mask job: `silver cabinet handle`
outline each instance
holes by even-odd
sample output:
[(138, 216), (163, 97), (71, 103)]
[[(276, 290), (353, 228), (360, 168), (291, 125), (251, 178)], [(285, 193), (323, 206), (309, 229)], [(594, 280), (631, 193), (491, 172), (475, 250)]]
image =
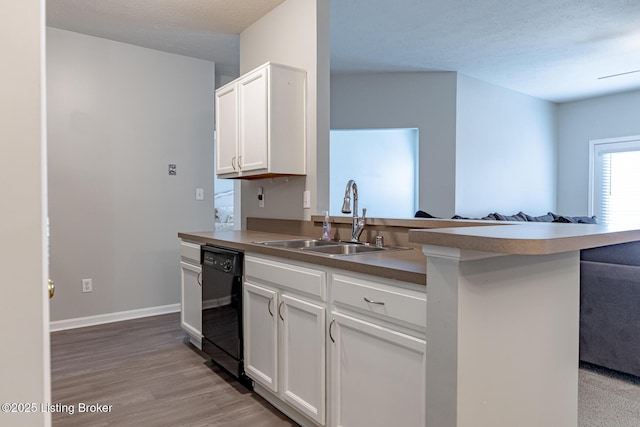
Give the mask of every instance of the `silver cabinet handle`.
[(280, 319), (284, 321), (284, 319), (281, 313), (281, 308), (284, 303), (284, 301), (283, 301), (279, 304), (278, 309), (278, 314), (280, 318)]
[(273, 296), (270, 300), (269, 298), (268, 306), (268, 310), (270, 315), (273, 317), (273, 313), (271, 309), (271, 305), (273, 301)]
[(332, 328), (334, 324), (336, 321), (335, 317), (330, 323), (329, 330), (329, 336), (332, 342), (335, 343), (335, 341), (332, 335)]
[(236, 168), (235, 163), (236, 156), (233, 156), (231, 161), (232, 167), (234, 170), (235, 172)]
[(201, 270), (198, 274), (196, 279), (198, 284), (201, 286), (202, 286), (201, 275), (202, 277), (202, 272)]
[(239, 156), (238, 158), (237, 167), (238, 165), (238, 170), (242, 170), (241, 165), (241, 160), (242, 156)]
[(370, 299), (366, 297), (364, 297), (364, 299), (367, 303), (380, 305), (384, 305), (386, 304), (382, 301), (375, 301)]
[(48, 287), (49, 299), (53, 298), (55, 293), (55, 285), (53, 281), (54, 280), (48, 279)]

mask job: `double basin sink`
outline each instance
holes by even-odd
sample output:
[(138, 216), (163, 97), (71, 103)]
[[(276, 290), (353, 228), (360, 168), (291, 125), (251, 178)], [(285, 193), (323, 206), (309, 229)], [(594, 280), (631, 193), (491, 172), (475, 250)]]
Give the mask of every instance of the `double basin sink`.
[(371, 246), (366, 244), (340, 241), (331, 241), (312, 239), (292, 239), (288, 240), (278, 240), (255, 242), (253, 243), (280, 248), (293, 249), (331, 256), (350, 255), (369, 253), (384, 252), (394, 250), (400, 250), (411, 249), (404, 247), (395, 247), (385, 246), (387, 247)]

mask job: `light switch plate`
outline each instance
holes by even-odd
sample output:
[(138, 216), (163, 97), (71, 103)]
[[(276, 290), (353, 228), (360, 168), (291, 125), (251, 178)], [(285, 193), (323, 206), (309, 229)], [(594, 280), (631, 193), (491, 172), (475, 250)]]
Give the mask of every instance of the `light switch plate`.
[(204, 200), (204, 192), (203, 188), (196, 188), (196, 200), (200, 200), (198, 201)]
[(311, 207), (311, 203), (310, 199), (311, 197), (310, 192), (311, 191), (307, 190), (303, 192), (303, 208), (306, 209), (310, 209)]

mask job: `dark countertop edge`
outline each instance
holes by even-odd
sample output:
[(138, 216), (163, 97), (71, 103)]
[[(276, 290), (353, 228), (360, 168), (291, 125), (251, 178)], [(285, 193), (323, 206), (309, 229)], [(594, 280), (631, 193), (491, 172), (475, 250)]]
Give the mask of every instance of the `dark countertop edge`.
[(519, 236), (518, 231), (525, 231), (522, 227), (546, 227), (545, 223), (535, 224), (510, 224), (489, 228), (482, 227), (429, 229), (415, 229), (409, 230), (409, 241), (428, 245), (450, 247), (469, 250), (518, 255), (546, 255), (604, 246), (640, 240), (640, 229), (617, 229), (605, 226), (586, 224), (547, 224), (559, 230), (571, 231), (567, 234), (542, 232), (536, 236), (528, 230), (525, 236)]
[(249, 237), (250, 241), (279, 240), (283, 239), (310, 238), (306, 236), (298, 236), (246, 231), (237, 231), (233, 232), (179, 232), (177, 237), (194, 243), (218, 245), (248, 252), (257, 253), (302, 262), (364, 274), (426, 286), (426, 259), (420, 250), (416, 249), (389, 252), (382, 254), (362, 254), (337, 257), (332, 257), (303, 251), (296, 249), (277, 248), (253, 243), (248, 241), (241, 236), (257, 236), (257, 240)]

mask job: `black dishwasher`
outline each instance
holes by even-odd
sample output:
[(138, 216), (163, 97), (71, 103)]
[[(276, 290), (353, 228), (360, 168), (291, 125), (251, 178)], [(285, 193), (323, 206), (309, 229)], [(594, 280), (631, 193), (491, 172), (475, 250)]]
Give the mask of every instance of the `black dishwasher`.
[(203, 351), (210, 356), (212, 361), (237, 379), (248, 388), (252, 389), (252, 380), (245, 375), (243, 360), (242, 317), (242, 295), (243, 253), (226, 248), (219, 247), (212, 245), (203, 245), (202, 250), (202, 317)]

